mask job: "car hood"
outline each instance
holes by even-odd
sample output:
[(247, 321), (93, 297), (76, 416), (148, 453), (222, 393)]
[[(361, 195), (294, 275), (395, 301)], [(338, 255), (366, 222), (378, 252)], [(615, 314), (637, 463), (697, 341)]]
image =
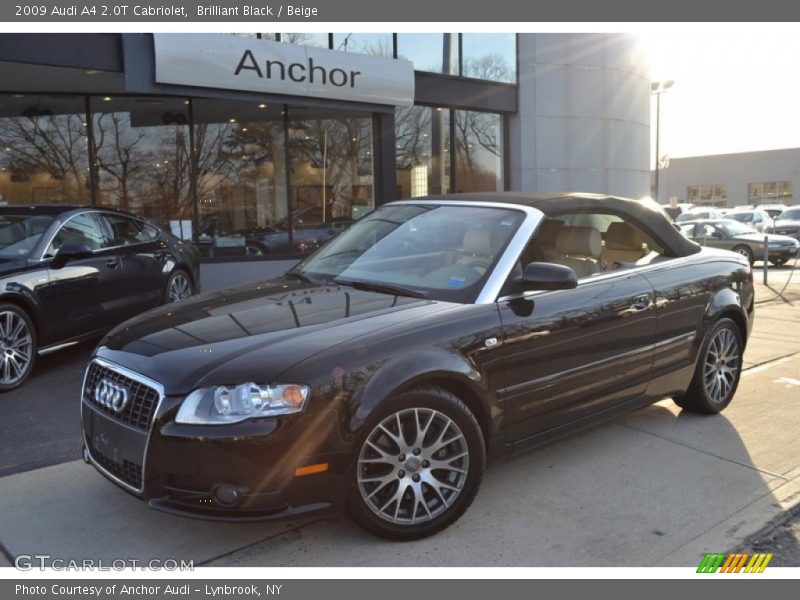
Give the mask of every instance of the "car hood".
[(791, 228), (800, 228), (800, 220), (791, 219), (789, 220), (775, 220), (773, 226), (773, 227), (778, 228), (788, 227)]
[(0, 277), (10, 275), (16, 272), (27, 269), (28, 266), (25, 260), (21, 259), (0, 257)]
[(281, 278), (200, 295), (176, 304), (166, 305), (129, 320), (108, 334), (100, 344), (97, 355), (153, 379), (164, 385), (166, 394), (182, 394), (204, 385), (243, 383), (248, 381), (269, 382), (292, 365), (321, 351), (399, 322), (406, 322), (452, 306), (448, 303), (359, 290), (350, 287), (308, 284)]

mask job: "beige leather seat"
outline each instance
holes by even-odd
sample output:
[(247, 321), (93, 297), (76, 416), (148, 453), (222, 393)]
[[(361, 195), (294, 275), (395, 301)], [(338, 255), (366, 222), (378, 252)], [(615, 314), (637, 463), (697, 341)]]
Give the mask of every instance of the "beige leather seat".
[(491, 239), (491, 231), (487, 228), (478, 226), (474, 226), (467, 229), (464, 236), (461, 251), (462, 255), (456, 262), (456, 264), (463, 265), (472, 265), (478, 268), (488, 268), (493, 260), (493, 253)]
[(574, 270), (578, 278), (586, 277), (602, 271), (599, 262), (602, 245), (602, 239), (599, 231), (593, 227), (566, 226), (561, 229), (556, 240), (556, 250), (561, 256), (549, 262), (570, 267)]
[(612, 269), (616, 263), (634, 263), (645, 255), (643, 240), (635, 228), (624, 222), (614, 222), (609, 227), (605, 236), (605, 242), (601, 252), (601, 261), (607, 269)]
[(558, 235), (565, 225), (564, 221), (552, 219), (546, 219), (541, 224), (534, 238), (533, 244), (534, 248), (533, 252), (534, 260), (546, 262), (551, 262), (557, 258), (556, 243)]

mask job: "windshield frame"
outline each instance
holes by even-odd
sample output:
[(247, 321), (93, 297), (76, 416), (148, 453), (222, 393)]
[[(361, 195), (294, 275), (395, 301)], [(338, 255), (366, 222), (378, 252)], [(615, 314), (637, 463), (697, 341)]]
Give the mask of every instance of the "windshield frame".
[[(512, 210), (523, 214), (523, 219), (517, 227), (516, 231), (507, 242), (499, 257), (495, 261), (491, 271), (476, 295), (464, 304), (492, 304), (496, 302), (508, 277), (511, 273), (519, 257), (544, 216), (543, 212), (528, 205), (502, 202), (423, 199), (417, 199), (393, 201), (382, 205), (376, 209), (393, 206), (449, 207), (482, 208)], [(327, 246), (329, 241), (294, 268), (302, 272), (303, 265)], [(374, 211), (364, 217), (372, 215)]]

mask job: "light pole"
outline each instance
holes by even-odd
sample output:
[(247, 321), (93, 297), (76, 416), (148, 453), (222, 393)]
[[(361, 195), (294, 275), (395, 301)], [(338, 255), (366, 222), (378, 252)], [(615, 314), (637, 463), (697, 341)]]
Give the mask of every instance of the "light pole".
[(659, 203), (659, 152), (660, 130), (660, 96), (672, 87), (674, 83), (673, 79), (662, 82), (655, 81), (651, 82), (651, 95), (656, 95), (656, 136), (655, 159), (655, 179), (654, 192), (655, 200)]

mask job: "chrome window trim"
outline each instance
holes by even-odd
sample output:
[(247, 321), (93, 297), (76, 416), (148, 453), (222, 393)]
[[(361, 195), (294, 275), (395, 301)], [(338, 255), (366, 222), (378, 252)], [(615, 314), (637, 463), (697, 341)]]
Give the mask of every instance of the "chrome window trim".
[[(93, 357), (85, 371), (81, 391), (81, 408), (84, 404), (97, 412), (95, 407), (85, 399), (85, 388), (89, 370), (94, 363), (114, 371), (126, 377), (156, 390), (158, 394), (158, 399), (148, 428), (142, 460), (142, 488), (137, 488), (123, 481), (102, 467), (94, 458), (91, 453), (90, 445), (87, 440), (83, 419), (83, 410), (81, 410), (81, 421), (84, 446), (91, 464), (107, 477), (122, 487), (139, 495), (143, 493), (146, 477), (146, 463), (151, 434), (161, 406), (165, 397), (163, 385), (154, 380), (114, 363), (98, 357)], [(105, 415), (100, 413), (105, 418), (109, 418)], [(124, 422), (119, 424), (125, 426)]]
[(491, 304), (496, 302), (501, 291), (513, 269), (520, 255), (527, 245), (529, 240), (544, 217), (544, 213), (537, 209), (526, 205), (510, 203), (449, 200), (435, 200), (421, 199), (419, 200), (402, 200), (388, 203), (382, 206), (405, 205), (430, 206), (453, 206), (489, 208), (511, 210), (523, 213), (525, 217), (508, 243), (504, 251), (497, 260), (489, 276), (472, 304)]
[[(53, 257), (45, 257), (45, 252), (52, 242), (63, 226), (76, 217), (86, 214), (95, 214), (99, 215), (108, 214), (119, 214), (110, 211), (99, 209), (84, 209), (62, 222), (48, 240), (47, 244), (43, 246), (39, 254), (39, 258), (32, 259), (39, 262), (47, 260), (52, 260)], [(91, 250), (93, 254), (110, 250), (116, 250), (122, 248), (129, 248), (144, 244), (158, 242), (161, 238), (162, 229), (134, 215), (119, 215), (138, 221), (145, 225), (153, 228), (157, 230), (159, 235), (155, 239), (148, 241), (135, 244), (127, 244), (111, 246), (105, 246), (99, 249)], [(98, 222), (98, 227), (100, 227), (105, 239), (105, 232)]]
[[(42, 262), (46, 260), (50, 260), (54, 257), (45, 257), (45, 253), (63, 227), (72, 220), (81, 215), (99, 213), (103, 211), (89, 209), (87, 210), (81, 210), (60, 223), (48, 240), (39, 253), (38, 259), (33, 259)], [(104, 247), (91, 251), (94, 253), (108, 250), (111, 247)], [(105, 234), (99, 222), (97, 226), (105, 239)]]

